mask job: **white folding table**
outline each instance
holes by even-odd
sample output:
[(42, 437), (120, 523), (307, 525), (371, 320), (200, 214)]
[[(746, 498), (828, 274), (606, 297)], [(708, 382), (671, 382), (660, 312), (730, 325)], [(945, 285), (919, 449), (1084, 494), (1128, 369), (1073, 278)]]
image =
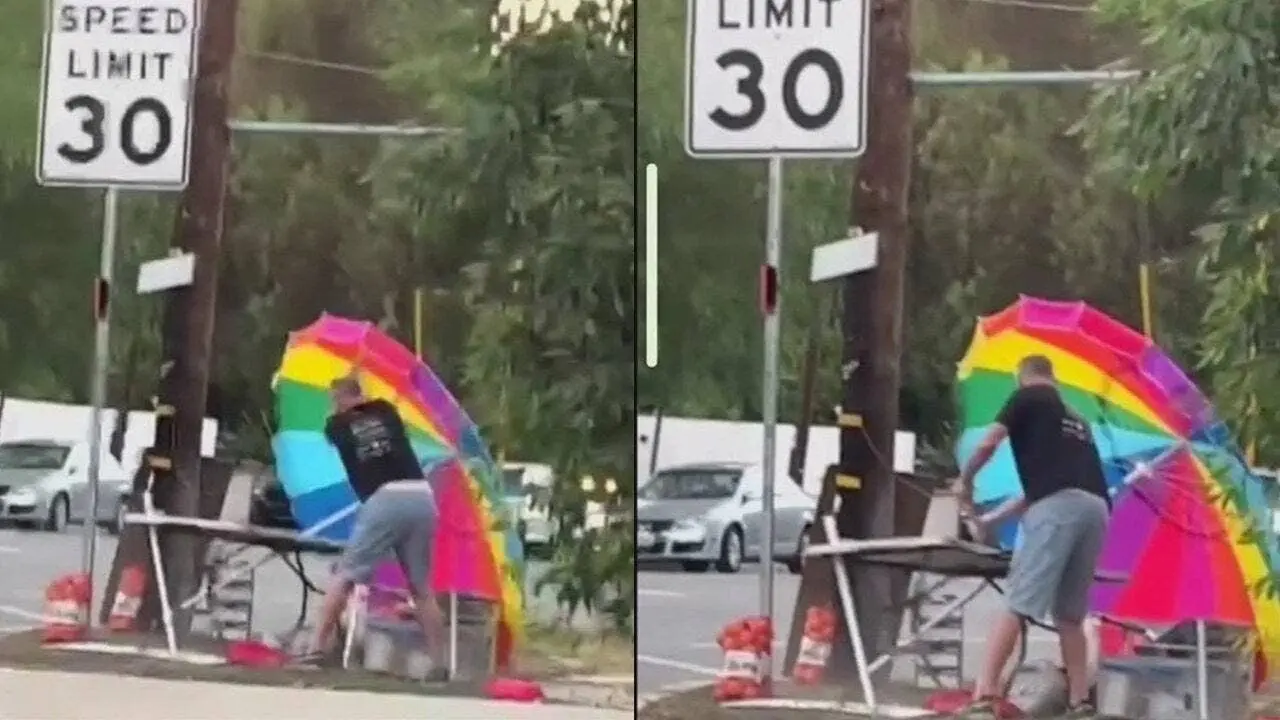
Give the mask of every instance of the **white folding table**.
[[(303, 531), (292, 531), (221, 520), (169, 515), (155, 509), (149, 487), (143, 495), (144, 512), (124, 514), (123, 520), (126, 525), (146, 526), (152, 566), (155, 575), (161, 607), (161, 617), (170, 654), (177, 656), (178, 648), (173, 617), (173, 605), (168, 595), (165, 567), (159, 545), (159, 531), (186, 532), (270, 551), (256, 562), (241, 569), (242, 573), (251, 571), (274, 558), (279, 558), (293, 571), (302, 585), (302, 603), (295, 631), (306, 622), (308, 593), (319, 591), (306, 575), (301, 563), (301, 553), (309, 552), (330, 554), (340, 552), (346, 547), (344, 543), (319, 537), (316, 534), (348, 517), (358, 509), (358, 503), (354, 503)], [(349, 666), (359, 626), (364, 622), (366, 613), (367, 587), (357, 587), (348, 604), (343, 653), (343, 667)], [(450, 593), (449, 650), (448, 661), (451, 675), (457, 672), (458, 656), (458, 596)], [(179, 608), (185, 609), (195, 604), (208, 590), (203, 579), (201, 588), (191, 597), (180, 603)], [(224, 583), (235, 579), (232, 575), (221, 579)], [(294, 562), (290, 562), (288, 554), (294, 555)]]
[[(898, 654), (914, 645), (922, 634), (963, 609), (987, 586), (1000, 591), (997, 581), (1007, 576), (1011, 557), (1007, 551), (972, 541), (940, 537), (903, 537), (856, 540), (839, 537), (834, 516), (824, 516), (822, 523), (827, 542), (811, 545), (805, 550), (806, 557), (827, 557), (832, 559), (834, 577), (863, 695), (863, 705), (872, 717), (883, 711), (885, 717), (927, 717), (933, 715), (927, 711), (897, 707), (879, 708), (871, 676)], [(942, 576), (941, 580), (929, 589), (934, 593), (950, 582), (962, 578), (976, 578), (984, 581), (950, 602), (912, 635), (898, 640), (893, 648), (876, 658), (869, 659), (858, 629), (857, 614), (846, 559), (853, 562)], [(1122, 582), (1124, 577), (1100, 573), (1095, 579), (1102, 582)], [(749, 701), (752, 706), (764, 706), (768, 700)]]
[[(220, 520), (170, 515), (148, 508), (147, 512), (124, 514), (124, 524), (144, 526), (147, 530), (152, 567), (156, 580), (161, 608), (161, 617), (169, 650), (175, 654), (178, 649), (173, 617), (174, 607), (168, 593), (165, 566), (159, 545), (159, 531), (189, 533), (212, 539), (217, 539), (249, 547), (263, 548), (269, 551), (264, 557), (240, 570), (247, 573), (276, 557), (282, 559), (298, 578), (302, 586), (302, 602), (299, 622), (305, 621), (308, 594), (319, 590), (306, 575), (301, 563), (301, 554), (307, 552), (333, 553), (342, 551), (344, 544), (305, 533)], [(179, 602), (179, 609), (191, 608), (205, 593), (207, 579), (202, 579), (201, 588), (191, 597)], [(294, 562), (290, 562), (289, 555), (294, 555)], [(223, 582), (233, 579), (228, 577)]]

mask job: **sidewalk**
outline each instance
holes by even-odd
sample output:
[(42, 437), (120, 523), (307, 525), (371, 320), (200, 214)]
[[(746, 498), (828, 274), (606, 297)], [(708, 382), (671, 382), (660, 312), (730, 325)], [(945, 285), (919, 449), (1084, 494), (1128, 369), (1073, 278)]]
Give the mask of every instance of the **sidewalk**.
[(386, 720), (428, 720), (435, 717), (457, 720), (632, 720), (633, 712), (555, 705), (534, 705), (459, 698), (339, 691), (310, 688), (285, 688), (187, 681), (161, 680), (123, 676), (8, 669), (0, 668), (0, 720), (175, 720), (224, 720), (228, 718), (253, 718), (257, 720), (348, 720), (364, 717)]

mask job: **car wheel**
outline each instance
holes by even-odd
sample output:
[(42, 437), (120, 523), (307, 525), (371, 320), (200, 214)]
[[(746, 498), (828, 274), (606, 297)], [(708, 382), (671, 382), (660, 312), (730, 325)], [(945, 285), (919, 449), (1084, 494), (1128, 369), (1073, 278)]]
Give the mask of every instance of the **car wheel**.
[(728, 529), (722, 538), (720, 556), (716, 563), (717, 571), (723, 573), (737, 573), (741, 568), (743, 557), (743, 540), (741, 530), (735, 526)]
[(805, 560), (805, 555), (809, 542), (809, 538), (810, 526), (806, 525), (802, 530), (797, 540), (797, 545), (795, 554), (787, 563), (788, 570), (793, 574), (802, 574)]
[(69, 502), (66, 495), (60, 493), (54, 497), (51, 503), (48, 516), (44, 525), (44, 529), (50, 532), (61, 532), (65, 531), (69, 523)]
[(682, 569), (688, 572), (699, 573), (706, 572), (709, 568), (709, 563), (705, 561), (685, 561), (681, 563)]

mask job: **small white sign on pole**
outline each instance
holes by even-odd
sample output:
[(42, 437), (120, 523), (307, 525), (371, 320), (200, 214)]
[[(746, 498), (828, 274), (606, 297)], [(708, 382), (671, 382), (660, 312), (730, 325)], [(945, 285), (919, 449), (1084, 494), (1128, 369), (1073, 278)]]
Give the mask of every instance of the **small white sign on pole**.
[(862, 272), (874, 268), (878, 259), (878, 233), (869, 233), (817, 246), (812, 250), (810, 282), (819, 282)]
[(187, 184), (189, 169), (192, 95), (199, 13), (198, 0), (119, 0), (90, 3), (50, 0), (44, 46), (43, 81), (36, 176), (43, 186), (108, 186), (178, 190)]
[(693, 157), (837, 157), (861, 155), (866, 146), (869, 0), (689, 0), (686, 117), (686, 149)]
[(139, 268), (136, 290), (139, 295), (143, 295), (188, 286), (193, 283), (196, 256), (191, 253), (183, 253), (142, 263)]

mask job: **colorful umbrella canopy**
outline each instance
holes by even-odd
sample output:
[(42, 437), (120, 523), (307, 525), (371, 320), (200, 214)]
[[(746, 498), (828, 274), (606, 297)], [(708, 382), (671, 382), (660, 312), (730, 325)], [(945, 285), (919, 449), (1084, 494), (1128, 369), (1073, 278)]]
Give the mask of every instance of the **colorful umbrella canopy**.
[[(969, 457), (1016, 386), (1016, 365), (1027, 355), (1044, 355), (1052, 361), (1064, 399), (1089, 422), (1107, 474), (1114, 509), (1100, 568), (1129, 575), (1128, 583), (1096, 586), (1093, 601), (1096, 612), (1151, 625), (1167, 625), (1194, 619), (1256, 626), (1272, 667), (1280, 658), (1280, 604), (1262, 591), (1280, 559), (1263, 484), (1252, 474), (1205, 397), (1169, 357), (1144, 336), (1083, 303), (1057, 302), (1024, 297), (1007, 309), (979, 320), (971, 345), (959, 365), (958, 386), (963, 431), (956, 452), (961, 463)], [(1022, 493), (1011, 452), (1006, 441), (976, 479), (975, 501), (989, 508)], [(1001, 542), (1011, 548), (1016, 541), (1016, 520), (1000, 530)]]
[(440, 520), (432, 562), (432, 582), (435, 592), (463, 594), (495, 601), (500, 605), (499, 662), (504, 662), (523, 629), (522, 603), (523, 549), (516, 530), (498, 521), (503, 507), (500, 476), (475, 425), (434, 373), (412, 353), (367, 322), (350, 320), (326, 314), (310, 326), (291, 334), (274, 384), (279, 427), (273, 443), (278, 475), (289, 498), (294, 516), (302, 530), (340, 541), (350, 538), (357, 501), (337, 452), (323, 436), (324, 425), (331, 412), (329, 383), (351, 372), (358, 362), (362, 387), (367, 395), (392, 402), (403, 420), (414, 450), (435, 485)]

